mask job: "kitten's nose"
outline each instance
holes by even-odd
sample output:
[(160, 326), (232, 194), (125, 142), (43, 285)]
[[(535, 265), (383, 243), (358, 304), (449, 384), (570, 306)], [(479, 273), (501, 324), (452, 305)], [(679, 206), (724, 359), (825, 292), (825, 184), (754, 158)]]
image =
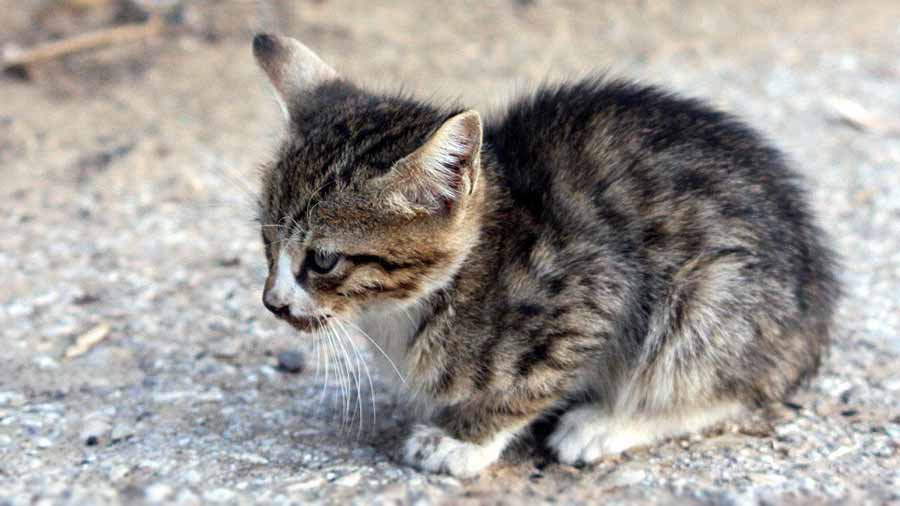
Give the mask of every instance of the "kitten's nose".
[(276, 316), (280, 318), (286, 318), (290, 312), (289, 305), (285, 305), (275, 304), (270, 302), (268, 297), (264, 294), (263, 299), (263, 305)]

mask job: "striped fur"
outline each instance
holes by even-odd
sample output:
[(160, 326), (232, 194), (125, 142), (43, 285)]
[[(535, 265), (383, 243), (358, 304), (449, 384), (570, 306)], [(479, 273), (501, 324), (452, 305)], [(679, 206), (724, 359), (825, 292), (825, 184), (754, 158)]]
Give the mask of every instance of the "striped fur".
[[(285, 247), (295, 260), (295, 277), (322, 312), (354, 320), (385, 348), (406, 377), (405, 393), (428, 408), (430, 428), (421, 428), (408, 441), (404, 458), (421, 468), (469, 476), (489, 465), (513, 436), (547, 412), (575, 404), (549, 442), (564, 462), (586, 461), (675, 434), (695, 431), (744, 409), (780, 399), (815, 372), (827, 345), (838, 292), (833, 257), (811, 215), (800, 182), (780, 153), (743, 123), (704, 104), (650, 87), (598, 78), (542, 88), (483, 124), (479, 114), (399, 96), (372, 93), (338, 77), (329, 77), (288, 95), (289, 133), (275, 160), (264, 168), (261, 216), (271, 276), (277, 276), (275, 262)], [(310, 254), (318, 250), (342, 256), (335, 270), (323, 275), (308, 272)]]

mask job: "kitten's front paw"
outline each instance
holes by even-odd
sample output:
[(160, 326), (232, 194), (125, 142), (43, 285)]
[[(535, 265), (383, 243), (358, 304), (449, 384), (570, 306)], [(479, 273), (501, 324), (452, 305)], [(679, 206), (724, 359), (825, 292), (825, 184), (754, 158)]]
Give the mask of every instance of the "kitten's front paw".
[(448, 435), (441, 429), (434, 427), (422, 425), (418, 425), (413, 428), (412, 434), (407, 439), (404, 450), (404, 459), (407, 464), (426, 471), (447, 473), (454, 476), (462, 478), (473, 477), (498, 459), (502, 446), (498, 452), (494, 445), (483, 446), (458, 440)]
[(595, 462), (605, 455), (615, 455), (634, 447), (651, 443), (655, 437), (653, 433), (646, 430), (636, 422), (624, 426), (620, 423), (616, 423), (597, 407), (588, 405), (570, 410), (561, 417), (556, 428), (548, 441), (549, 446), (554, 450), (560, 462), (569, 465), (589, 464)]
[(604, 444), (609, 428), (609, 424), (605, 422), (596, 409), (589, 407), (580, 407), (565, 413), (559, 420), (556, 428), (548, 441), (549, 446), (553, 449), (561, 463), (572, 465), (591, 463), (599, 459), (605, 452)]

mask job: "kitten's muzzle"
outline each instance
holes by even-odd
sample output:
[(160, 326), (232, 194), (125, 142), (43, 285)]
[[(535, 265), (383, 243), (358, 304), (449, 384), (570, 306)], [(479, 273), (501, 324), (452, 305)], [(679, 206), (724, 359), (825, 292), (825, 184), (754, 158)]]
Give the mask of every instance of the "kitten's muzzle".
[(278, 306), (271, 304), (267, 301), (263, 300), (263, 305), (277, 317), (287, 322), (300, 331), (308, 332), (323, 326), (329, 317), (329, 315), (313, 316), (306, 316), (300, 317), (292, 315), (288, 305)]

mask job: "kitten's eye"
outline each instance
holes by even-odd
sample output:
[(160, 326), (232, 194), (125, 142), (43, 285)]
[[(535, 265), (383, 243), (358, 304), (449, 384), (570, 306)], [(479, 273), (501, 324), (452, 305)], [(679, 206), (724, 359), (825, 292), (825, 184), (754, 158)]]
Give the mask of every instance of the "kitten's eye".
[(328, 253), (320, 251), (314, 251), (309, 253), (311, 258), (310, 265), (310, 269), (318, 273), (322, 274), (330, 272), (336, 265), (340, 259), (340, 255), (333, 253)]

